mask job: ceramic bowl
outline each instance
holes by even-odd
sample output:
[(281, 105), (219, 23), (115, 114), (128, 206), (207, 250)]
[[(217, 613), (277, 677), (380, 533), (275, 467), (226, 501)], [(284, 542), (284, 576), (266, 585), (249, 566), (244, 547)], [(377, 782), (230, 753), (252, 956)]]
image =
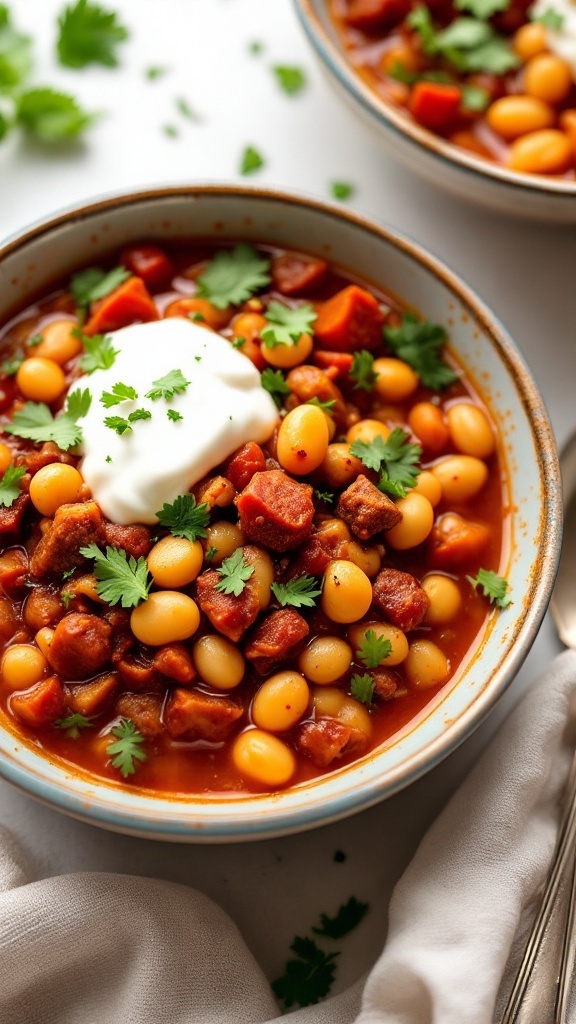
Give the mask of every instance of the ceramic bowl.
[(510, 683), (533, 642), (550, 597), (559, 553), (561, 521), (561, 491), (556, 451), (547, 415), (536, 387), (516, 347), (499, 322), (459, 278), (413, 242), (342, 209), (280, 192), (224, 187), (170, 187), (102, 198), (56, 215), (8, 240), (0, 250), (0, 318), (4, 318), (57, 279), (137, 238), (184, 239), (193, 237), (273, 243), (321, 256), (377, 286), (383, 286), (434, 321), (450, 326), (453, 346), (470, 377), (478, 383), (502, 437), (511, 485), (511, 547), (506, 575), (515, 598), (504, 614), (494, 613), (481, 644), (459, 674), (406, 730), (363, 758), (316, 781), (273, 794), (216, 799), (168, 799), (85, 776), (49, 759), (13, 732), (6, 719), (0, 719), (0, 775), (33, 797), (86, 821), (118, 831), (157, 839), (197, 842), (233, 842), (277, 836), (324, 825), (374, 805), (422, 776), (462, 743), (485, 718)]
[(336, 90), (373, 128), (391, 156), (431, 183), (447, 190), (462, 199), (505, 213), (551, 222), (570, 224), (576, 223), (576, 182), (550, 176), (518, 173), (492, 163), (447, 142), (377, 96), (354, 70), (346, 57), (328, 13), (328, 0), (294, 0), (297, 13), (314, 52), (329, 80)]

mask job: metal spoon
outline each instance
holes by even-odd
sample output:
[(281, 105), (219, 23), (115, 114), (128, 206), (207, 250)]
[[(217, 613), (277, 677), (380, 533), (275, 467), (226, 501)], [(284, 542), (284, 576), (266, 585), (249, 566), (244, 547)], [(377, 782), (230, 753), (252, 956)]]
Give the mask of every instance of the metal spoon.
[[(566, 1024), (574, 967), (574, 931), (576, 915), (576, 759), (575, 755), (553, 860), (523, 956), (500, 1024), (552, 1024)], [(560, 455), (564, 511), (564, 529), (561, 558), (550, 607), (560, 639), (566, 646), (576, 649), (576, 432), (568, 441)]]

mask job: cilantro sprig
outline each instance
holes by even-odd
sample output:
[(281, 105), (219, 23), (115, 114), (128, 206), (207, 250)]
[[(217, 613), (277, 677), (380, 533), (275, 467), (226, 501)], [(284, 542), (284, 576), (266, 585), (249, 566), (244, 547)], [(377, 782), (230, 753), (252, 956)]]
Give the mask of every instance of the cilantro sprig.
[(298, 341), (302, 334), (310, 332), (317, 315), (311, 303), (305, 303), (297, 307), (289, 307), (282, 303), (272, 300), (265, 311), (265, 317), (268, 325), (261, 331), (261, 338), (264, 345), (269, 348), (273, 348), (279, 345), (293, 345)]
[(79, 737), (82, 730), (91, 726), (94, 720), (94, 716), (86, 716), (80, 713), (72, 713), (64, 718), (59, 719), (55, 722), (55, 726), (65, 732), (68, 737), (75, 739)]
[(134, 388), (121, 382), (117, 382), (112, 387), (111, 392), (103, 391), (100, 397), (100, 401), (106, 409), (110, 408), (126, 400), (134, 400), (138, 398), (138, 394)]
[(296, 1004), (302, 1007), (316, 1003), (328, 994), (334, 981), (336, 969), (336, 961), (340, 954), (339, 952), (326, 953), (310, 938), (296, 936), (289, 949), (296, 954), (296, 959), (291, 959), (286, 962), (284, 974), (272, 982), (272, 990), (287, 1009)]
[(284, 375), (281, 370), (274, 370), (270, 368), (266, 368), (262, 371), (261, 378), (261, 384), (263, 388), (269, 392), (275, 403), (279, 408), (283, 405), (283, 401), (291, 392)]
[(509, 588), (509, 584), (507, 580), (493, 571), (480, 568), (475, 578), (468, 576), (466, 577), (474, 588), (482, 588), (483, 596), (488, 598), (491, 603), (502, 609), (508, 606), (511, 602), (511, 598), (508, 592)]
[(114, 68), (118, 63), (116, 52), (117, 46), (128, 38), (129, 32), (119, 21), (116, 12), (107, 10), (99, 4), (93, 3), (88, 0), (77, 0), (63, 10), (58, 20), (57, 52), (60, 63), (65, 66), (76, 69), (82, 68), (92, 63)]
[(409, 442), (409, 435), (400, 428), (394, 428), (385, 442), (379, 434), (371, 442), (355, 441), (350, 445), (350, 453), (359, 458), (367, 468), (381, 474), (378, 483), (379, 489), (393, 497), (404, 497), (408, 489), (415, 486), (420, 471), (419, 462), (422, 452), (421, 446)]
[(185, 379), (181, 369), (173, 369), (162, 377), (153, 381), (153, 386), (151, 390), (146, 393), (146, 397), (154, 401), (161, 399), (168, 401), (176, 394), (183, 393), (187, 388), (191, 382)]
[(206, 529), (210, 519), (208, 503), (197, 504), (194, 494), (187, 493), (176, 497), (173, 503), (165, 503), (156, 514), (160, 525), (170, 530), (173, 536), (180, 537), (193, 541), (207, 536)]
[(358, 650), (358, 657), (364, 664), (367, 668), (376, 668), (389, 656), (392, 651), (392, 645), (389, 639), (375, 633), (373, 629), (368, 629), (366, 632)]
[(300, 67), (291, 65), (274, 65), (272, 69), (279, 87), (289, 96), (296, 95), (304, 89), (307, 83), (306, 73)]
[(354, 674), (351, 679), (350, 686), (350, 693), (356, 700), (369, 706), (373, 703), (374, 681), (370, 675), (366, 673), (362, 675), (358, 674)]
[(197, 280), (199, 296), (206, 298), (219, 309), (223, 309), (231, 304), (237, 305), (246, 301), (256, 292), (270, 283), (270, 259), (261, 255), (250, 244), (242, 243), (229, 250), (223, 250), (217, 253)]
[(413, 313), (404, 313), (399, 327), (384, 327), (384, 335), (393, 352), (415, 370), (423, 385), (438, 392), (458, 380), (458, 376), (441, 357), (441, 351), (447, 339), (446, 329), (442, 326), (428, 321), (421, 321)]
[(215, 588), (218, 591), (228, 595), (232, 594), (237, 597), (241, 595), (246, 585), (247, 580), (254, 574), (254, 566), (249, 564), (243, 555), (242, 548), (238, 548), (228, 558), (224, 559), (220, 567), (216, 570), (221, 577)]
[(80, 554), (86, 558), (94, 560), (94, 574), (97, 580), (97, 593), (109, 605), (121, 604), (123, 608), (135, 607), (147, 598), (152, 583), (145, 558), (141, 556), (138, 560), (126, 553), (123, 549), (107, 546), (105, 554), (93, 543), (80, 549)]
[(26, 466), (17, 467), (11, 464), (7, 468), (0, 481), (0, 506), (7, 507), (11, 507), (21, 493), (21, 479), (26, 471)]
[(285, 584), (275, 582), (271, 584), (271, 590), (282, 607), (291, 606), (296, 608), (305, 607), (315, 607), (317, 597), (321, 594), (321, 590), (315, 578), (304, 573), (303, 575), (294, 579), (289, 581)]
[(116, 357), (120, 351), (114, 348), (110, 337), (98, 334), (91, 336), (84, 335), (81, 331), (79, 333), (85, 352), (80, 361), (80, 367), (85, 373), (90, 374), (99, 369), (110, 369), (114, 364)]
[(368, 904), (360, 901), (352, 895), (348, 901), (339, 908), (336, 915), (332, 916), (322, 913), (320, 917), (321, 924), (319, 928), (313, 927), (312, 931), (316, 934), (326, 936), (333, 939), (338, 939), (343, 937), (356, 927), (362, 921), (369, 909)]
[(26, 402), (23, 407), (14, 414), (12, 422), (3, 427), (4, 432), (35, 441), (36, 443), (51, 441), (63, 450), (67, 450), (82, 442), (82, 430), (77, 421), (86, 415), (90, 407), (92, 397), (89, 389), (76, 390), (69, 395), (66, 411), (55, 418), (46, 403)]
[(112, 728), (111, 735), (115, 736), (116, 740), (106, 747), (106, 752), (111, 759), (112, 766), (118, 768), (124, 779), (136, 773), (136, 762), (144, 762), (147, 758), (147, 753), (141, 748), (145, 741), (143, 736), (130, 719), (122, 719), (118, 725)]
[(354, 353), (352, 364), (350, 371), (350, 376), (354, 381), (354, 388), (368, 392), (372, 391), (377, 379), (377, 373), (373, 370), (374, 358), (370, 352), (366, 350), (361, 350)]
[(87, 309), (91, 303), (99, 300), (105, 297), (117, 288), (132, 275), (123, 266), (118, 266), (107, 272), (98, 267), (88, 267), (72, 276), (70, 284), (70, 291), (77, 307), (82, 310)]

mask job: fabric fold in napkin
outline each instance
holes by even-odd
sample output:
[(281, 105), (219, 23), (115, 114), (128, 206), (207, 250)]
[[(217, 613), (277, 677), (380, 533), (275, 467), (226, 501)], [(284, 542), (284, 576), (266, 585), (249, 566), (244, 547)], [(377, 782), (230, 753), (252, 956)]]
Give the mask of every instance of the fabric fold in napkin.
[[(573, 752), (566, 733), (572, 699), (576, 696), (576, 652), (565, 652), (542, 674), (503, 725), (462, 785), (427, 833), (392, 896), (387, 944), (368, 977), (343, 994), (289, 1015), (293, 1024), (487, 1024), (497, 1020), (509, 983), (514, 955), (550, 861), (557, 832), (560, 804)], [(30, 883), (20, 849), (7, 832), (0, 829), (0, 1021), (10, 1024), (267, 1024), (281, 1018), (267, 981), (233, 923), (215, 903), (197, 891), (163, 881), (113, 874), (73, 874)]]

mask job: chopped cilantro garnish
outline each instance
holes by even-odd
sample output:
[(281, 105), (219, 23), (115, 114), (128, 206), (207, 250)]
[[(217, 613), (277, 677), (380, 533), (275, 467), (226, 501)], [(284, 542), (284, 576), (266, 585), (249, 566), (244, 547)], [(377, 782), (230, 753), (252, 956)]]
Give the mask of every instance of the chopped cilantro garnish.
[(480, 112), (486, 109), (490, 101), (490, 96), (487, 90), (477, 86), (463, 85), (461, 91), (461, 101), (463, 109), (472, 112)]
[(407, 18), (408, 24), (417, 31), (420, 36), (424, 52), (430, 56), (442, 56), (458, 70), (462, 72), (475, 72), (484, 71), (499, 75), (504, 74), (518, 66), (519, 59), (512, 49), (507, 39), (497, 34), (489, 22), (464, 16), (455, 20), (446, 28), (436, 33), (428, 7), (420, 5), (412, 9)]
[(71, 602), (75, 596), (73, 592), (66, 590), (62, 590), (60, 596), (62, 602), (66, 610), (68, 610)]
[(264, 166), (265, 161), (262, 155), (255, 147), (248, 145), (243, 151), (240, 162), (239, 173), (244, 176), (254, 173)]
[(168, 73), (170, 69), (166, 66), (152, 65), (145, 68), (144, 73), (146, 78), (150, 81), (155, 81), (164, 76)]
[(366, 350), (360, 350), (353, 354), (352, 366), (350, 370), (350, 377), (355, 381), (354, 388), (368, 392), (372, 391), (377, 379), (377, 374), (373, 371), (374, 358), (370, 352)]
[(265, 314), (267, 325), (261, 332), (261, 338), (264, 345), (269, 348), (273, 348), (280, 344), (292, 345), (297, 342), (303, 333), (309, 333), (317, 315), (311, 303), (305, 303), (296, 307), (290, 307), (272, 299), (267, 308)]
[(167, 409), (167, 418), (173, 422), (178, 422), (183, 420), (183, 415), (175, 410), (173, 409)]
[(305, 574), (289, 581), (286, 584), (278, 583), (271, 583), (271, 590), (282, 607), (291, 606), (296, 608), (305, 607), (315, 607), (316, 602), (315, 600), (321, 593), (321, 588), (314, 577)]
[(399, 327), (384, 327), (384, 335), (394, 353), (416, 371), (423, 385), (437, 391), (441, 390), (458, 380), (458, 376), (443, 360), (440, 354), (447, 337), (444, 327), (429, 321), (420, 321), (413, 313), (404, 313)]
[(7, 468), (0, 481), (0, 506), (7, 507), (11, 507), (20, 495), (22, 493), (20, 483), (22, 477), (26, 471), (26, 466), (17, 467), (11, 464)]
[(178, 129), (174, 125), (170, 124), (166, 124), (162, 126), (162, 130), (166, 136), (171, 137), (169, 138), (174, 138), (178, 137), (179, 133)]
[(283, 403), (283, 399), (291, 393), (289, 387), (286, 382), (285, 377), (281, 370), (273, 370), (270, 368), (265, 368), (261, 375), (261, 384), (263, 388), (269, 392), (277, 406), (281, 407)]
[(32, 348), (37, 346), (42, 343), (43, 339), (41, 334), (35, 334), (26, 341), (26, 348)]
[(330, 193), (333, 198), (339, 201), (346, 201), (353, 195), (355, 190), (353, 185), (349, 183), (341, 181), (333, 181), (330, 186)]
[(414, 487), (420, 470), (416, 468), (423, 450), (419, 446), (410, 442), (408, 434), (400, 428), (395, 428), (384, 442), (379, 434), (371, 442), (355, 441), (350, 447), (350, 453), (359, 458), (366, 467), (376, 472), (381, 471), (381, 476), (377, 486), (383, 491), (395, 497), (404, 497), (407, 489)]
[(507, 607), (511, 602), (511, 598), (508, 593), (509, 585), (506, 579), (500, 576), (493, 571), (480, 568), (475, 579), (467, 575), (467, 578), (474, 588), (482, 587), (483, 596), (489, 598), (490, 602), (501, 608)]
[(306, 85), (307, 79), (304, 71), (300, 68), (296, 66), (280, 65), (273, 65), (272, 70), (281, 89), (288, 95), (294, 95), (302, 91)]
[(79, 135), (83, 130), (95, 121), (96, 115), (83, 111), (73, 96), (47, 87), (29, 89), (18, 96), (15, 113), (16, 120), (24, 129), (44, 142), (56, 142)]
[(331, 413), (334, 408), (336, 404), (336, 399), (331, 399), (323, 401), (316, 396), (308, 400), (305, 404), (309, 404), (314, 405), (319, 408), (323, 411), (327, 413)]
[(9, 10), (3, 3), (0, 7), (0, 90), (7, 92), (21, 85), (27, 77), (32, 68), (32, 42), (30, 37), (19, 32), (13, 27)]
[(286, 962), (284, 974), (272, 982), (272, 990), (287, 1009), (296, 1003), (302, 1007), (316, 1003), (328, 993), (333, 983), (336, 969), (335, 961), (340, 954), (338, 952), (326, 953), (310, 938), (296, 936), (290, 947), (298, 959), (291, 959)]
[(82, 341), (86, 353), (80, 358), (80, 367), (85, 373), (89, 374), (99, 369), (108, 369), (112, 367), (114, 363), (119, 351), (113, 348), (112, 341), (110, 337), (98, 334), (91, 336), (84, 335), (81, 331), (78, 333)]
[(246, 343), (246, 339), (243, 337), (236, 337), (231, 343), (232, 348), (239, 350), (243, 348)]
[(199, 116), (184, 97), (177, 97), (175, 101), (176, 108), (181, 115), (192, 122), (197, 122), (201, 120)]
[(80, 443), (82, 436), (82, 429), (76, 421), (86, 415), (91, 403), (91, 394), (87, 388), (82, 391), (77, 390), (69, 394), (66, 411), (54, 418), (48, 406), (44, 403), (26, 402), (24, 406), (15, 413), (11, 423), (3, 426), (3, 430), (7, 433), (40, 442), (52, 441), (61, 449), (66, 450)]
[(182, 537), (190, 541), (206, 537), (206, 528), (210, 519), (208, 503), (197, 504), (194, 495), (187, 493), (176, 497), (172, 504), (164, 503), (163, 507), (156, 514), (160, 524), (171, 532), (175, 537)]
[(65, 8), (58, 19), (59, 33), (57, 41), (57, 52), (60, 63), (68, 67), (78, 69), (94, 63), (114, 68), (118, 63), (115, 50), (119, 44), (128, 38), (128, 30), (119, 22), (117, 13), (87, 0), (78, 0)]
[(315, 488), (314, 493), (317, 499), (325, 504), (329, 506), (333, 505), (336, 499), (336, 495), (333, 491), (325, 490), (319, 488)]
[(371, 676), (367, 673), (362, 675), (353, 674), (350, 685), (350, 692), (352, 697), (361, 702), (367, 705), (371, 705), (373, 698), (374, 686), (374, 682)]
[(80, 735), (81, 730), (89, 727), (93, 724), (94, 716), (86, 716), (80, 713), (72, 713), (64, 718), (58, 719), (54, 724), (63, 731), (72, 739), (77, 739)]
[(3, 361), (1, 365), (1, 369), (2, 373), (8, 376), (14, 376), (17, 372), (23, 361), (23, 359), (14, 357)]
[(118, 382), (112, 386), (112, 392), (103, 392), (100, 397), (100, 401), (107, 409), (119, 404), (126, 400), (134, 400), (138, 398), (138, 394), (134, 388), (121, 382)]
[(149, 410), (140, 407), (136, 409), (129, 413), (128, 418), (129, 422), (131, 423), (139, 421), (148, 420), (152, 418), (152, 414)]
[(333, 939), (340, 939), (356, 927), (362, 921), (369, 909), (368, 904), (360, 901), (353, 896), (339, 908), (337, 914), (332, 917), (325, 914), (320, 914), (321, 927), (312, 929), (315, 934), (326, 936)]
[(392, 650), (392, 645), (389, 639), (375, 633), (373, 629), (368, 629), (366, 632), (358, 650), (358, 657), (368, 669), (378, 667), (390, 654)]
[(104, 425), (110, 429), (114, 430), (120, 436), (133, 430), (128, 418), (114, 415), (115, 416), (109, 416), (104, 418)]
[(183, 393), (191, 382), (185, 379), (180, 369), (175, 369), (170, 371), (162, 377), (152, 382), (153, 388), (146, 393), (146, 397), (154, 401), (161, 399), (170, 400), (176, 394)]
[(259, 56), (263, 51), (264, 47), (261, 41), (257, 40), (252, 40), (248, 45), (249, 53), (255, 56)]
[(129, 557), (123, 549), (107, 546), (105, 555), (94, 543), (80, 549), (80, 553), (87, 559), (94, 559), (93, 571), (97, 581), (97, 593), (107, 604), (114, 605), (120, 602), (123, 608), (135, 607), (147, 598), (151, 582), (145, 557), (141, 557), (136, 560), (133, 556)]
[(76, 304), (81, 309), (87, 308), (91, 303), (103, 298), (117, 288), (131, 276), (129, 271), (120, 266), (106, 272), (97, 267), (90, 267), (83, 270), (73, 276), (70, 285), (70, 290)]
[(113, 767), (118, 768), (125, 779), (136, 772), (136, 762), (144, 762), (147, 758), (147, 754), (142, 748), (145, 739), (130, 719), (122, 719), (118, 726), (112, 727), (111, 734), (118, 738), (106, 748), (106, 753), (110, 756)]
[(217, 253), (207, 266), (204, 272), (197, 278), (198, 296), (206, 298), (220, 310), (231, 304), (240, 304), (246, 301), (256, 292), (270, 283), (270, 259), (260, 254), (251, 245), (242, 243), (229, 250), (224, 250)]
[(204, 556), (207, 561), (212, 561), (214, 557), (218, 552), (218, 548), (215, 546), (210, 546), (205, 552), (205, 556)]
[(242, 593), (246, 585), (246, 581), (254, 574), (254, 566), (249, 564), (243, 555), (242, 548), (238, 548), (229, 557), (224, 559), (220, 567), (216, 570), (222, 578), (216, 585), (215, 589), (225, 594), (232, 594), (237, 597)]

